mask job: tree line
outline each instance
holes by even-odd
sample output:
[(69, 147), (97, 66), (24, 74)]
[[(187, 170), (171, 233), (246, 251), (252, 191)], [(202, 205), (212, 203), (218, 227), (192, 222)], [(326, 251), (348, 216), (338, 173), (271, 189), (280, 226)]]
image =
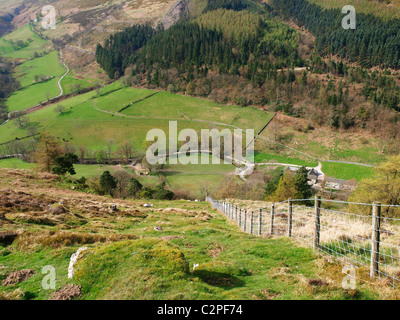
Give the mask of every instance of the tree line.
[(4, 103), (5, 99), (13, 92), (19, 88), (20, 84), (12, 75), (12, 69), (13, 65), (0, 56), (0, 123), (4, 122), (8, 117), (7, 109)]
[[(245, 76), (247, 80), (255, 82), (260, 86), (265, 83), (266, 79), (280, 68), (302, 66), (302, 62), (297, 53), (297, 35), (293, 30), (275, 21), (265, 21), (267, 17), (261, 16), (253, 19), (251, 23), (239, 26), (240, 33), (222, 26), (231, 24), (236, 15), (223, 10), (219, 10), (212, 14), (198, 20), (180, 23), (166, 30), (160, 26), (154, 30), (149, 26), (135, 26), (110, 37), (103, 46), (99, 44), (96, 51), (96, 60), (112, 79), (116, 79), (123, 75), (125, 70), (129, 66), (133, 66), (132, 75), (146, 74), (148, 82), (158, 85), (161, 71), (166, 70), (176, 69), (180, 75), (184, 74), (187, 84), (196, 77), (206, 77), (209, 71), (220, 74), (228, 74)], [(214, 23), (217, 19), (219, 24)]]
[(357, 13), (357, 25), (355, 30), (346, 30), (342, 28), (342, 20), (344, 17), (340, 9), (325, 9), (315, 4), (310, 3), (306, 0), (272, 0), (273, 7), (279, 11), (286, 18), (295, 18), (300, 26), (305, 26), (316, 38), (316, 47), (320, 53), (326, 55), (333, 54), (353, 62), (357, 62), (363, 67), (369, 68), (375, 66), (398, 69), (400, 68), (400, 20), (396, 19), (385, 21), (371, 14)]
[[(77, 180), (71, 177), (76, 175), (75, 165), (81, 160), (82, 154), (77, 153), (74, 149), (61, 144), (55, 137), (46, 132), (39, 137), (34, 150), (31, 151), (31, 158), (35, 160), (38, 171), (52, 173), (57, 175), (66, 182), (74, 185), (73, 189), (97, 193), (101, 195), (107, 195), (119, 198), (135, 198), (146, 199), (171, 200), (176, 195), (166, 188), (164, 181), (154, 188), (147, 187), (141, 184), (135, 175), (124, 169), (120, 169), (113, 173), (106, 169), (99, 177), (87, 178), (83, 176)], [(127, 146), (128, 142), (124, 142), (120, 147), (122, 152), (128, 152), (128, 156), (132, 156), (133, 151), (131, 145)]]

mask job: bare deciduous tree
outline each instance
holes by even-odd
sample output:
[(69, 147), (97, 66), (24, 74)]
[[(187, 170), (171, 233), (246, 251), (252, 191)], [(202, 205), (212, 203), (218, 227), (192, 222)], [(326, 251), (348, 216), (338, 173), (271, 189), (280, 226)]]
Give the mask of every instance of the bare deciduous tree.
[(132, 177), (132, 175), (126, 171), (122, 169), (123, 170), (119, 170), (114, 173), (113, 174), (117, 181), (117, 185), (116, 189), (117, 193), (117, 196), (121, 197), (125, 196), (127, 191), (129, 182)]
[(114, 144), (115, 146), (115, 141), (113, 139), (109, 139), (111, 140), (108, 140), (106, 146), (108, 154), (108, 158), (111, 159), (111, 155)]
[(129, 160), (133, 158), (134, 150), (133, 146), (131, 141), (124, 141), (124, 142), (120, 144), (117, 150), (117, 154), (121, 156), (123, 158), (125, 158), (127, 164), (129, 161)]
[(38, 128), (34, 125), (30, 125), (27, 129), (28, 135), (33, 137), (34, 139), (35, 140), (36, 140), (36, 136), (38, 133)]
[(84, 163), (83, 162), (85, 159), (85, 155), (87, 154), (87, 150), (86, 147), (81, 145), (80, 147), (79, 145), (79, 156), (80, 162)]
[(29, 123), (29, 119), (28, 118), (25, 114), (24, 112), (15, 112), (12, 117), (15, 119), (15, 125), (19, 128), (25, 128), (27, 127)]
[(63, 105), (59, 104), (58, 104), (55, 109), (54, 109), (56, 113), (63, 114), (65, 111), (65, 107)]

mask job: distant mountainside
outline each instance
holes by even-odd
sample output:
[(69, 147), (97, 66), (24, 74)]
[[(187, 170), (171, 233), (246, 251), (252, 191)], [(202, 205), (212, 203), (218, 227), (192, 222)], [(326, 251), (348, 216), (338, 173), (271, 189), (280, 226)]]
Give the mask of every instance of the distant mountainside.
[(97, 46), (96, 59), (111, 79), (122, 79), (133, 86), (155, 87), (191, 95), (207, 97), (217, 101), (242, 105), (258, 105), (272, 111), (282, 111), (291, 116), (308, 118), (316, 125), (327, 125), (336, 129), (369, 128), (375, 132), (379, 122), (386, 121), (388, 125), (384, 128), (379, 124), (380, 130), (393, 137), (400, 133), (399, 127), (400, 91), (398, 72), (400, 65), (400, 19), (384, 20), (374, 14), (357, 13), (357, 30), (343, 30), (342, 25), (343, 14), (341, 8), (327, 9), (306, 0), (267, 1), (247, 0), (209, 0), (197, 4), (197, 13), (167, 29), (160, 26), (154, 29), (149, 26), (137, 25), (115, 34)]
[[(242, 106), (255, 105), (270, 111), (281, 111), (289, 116), (307, 118), (313, 126), (327, 125), (335, 129), (366, 130), (394, 140), (400, 133), (400, 77), (400, 20), (396, 19), (400, 1), (395, 0), (391, 2), (351, 0), (357, 11), (357, 30), (343, 30), (341, 23), (344, 16), (340, 6), (344, 1), (322, 0), (160, 0), (115, 1), (95, 0), (86, 1), (56, 0), (51, 3), (57, 9), (57, 26), (55, 30), (42, 30), (42, 36), (51, 40), (61, 49), (66, 62), (73, 72), (82, 78), (120, 79), (130, 86), (162, 89), (178, 93), (208, 98), (223, 103), (234, 103)], [(40, 19), (41, 2), (34, 0), (24, 0), (24, 7), (12, 22), (14, 26), (25, 25), (29, 20)]]
[(186, 1), (168, 0), (142, 0), (132, 1), (118, 0), (114, 1), (98, 0), (83, 1), (69, 0), (53, 0), (47, 3), (36, 0), (24, 0), (15, 14), (11, 14), (7, 4), (4, 0), (0, 0), (0, 34), (11, 31), (10, 22), (15, 29), (35, 20), (39, 22), (43, 19), (41, 12), (42, 8), (45, 4), (54, 6), (57, 14), (57, 22), (56, 29), (40, 30), (43, 36), (54, 41), (63, 51), (67, 64), (74, 68), (82, 70), (84, 76), (85, 72), (94, 72), (97, 68), (93, 64), (96, 45), (114, 33), (136, 24), (143, 24), (148, 23), (155, 26), (161, 21), (167, 26), (171, 26), (178, 21), (187, 10)]
[(9, 32), (13, 29), (12, 20), (13, 22), (14, 17), (18, 15), (23, 8), (25, 7), (22, 1), (17, 1), (10, 3), (8, 2), (10, 1), (0, 0), (0, 37)]
[(396, 19), (384, 21), (375, 15), (358, 12), (356, 16), (357, 25), (355, 30), (346, 30), (340, 27), (344, 16), (340, 9), (324, 9), (317, 5), (305, 0), (288, 0), (284, 1), (276, 0), (270, 0), (273, 5), (284, 17), (295, 19), (300, 26), (304, 26), (316, 36), (316, 42), (319, 53), (324, 54), (335, 54), (352, 62), (357, 62), (364, 67), (371, 67), (378, 66), (396, 69), (400, 69), (400, 20)]

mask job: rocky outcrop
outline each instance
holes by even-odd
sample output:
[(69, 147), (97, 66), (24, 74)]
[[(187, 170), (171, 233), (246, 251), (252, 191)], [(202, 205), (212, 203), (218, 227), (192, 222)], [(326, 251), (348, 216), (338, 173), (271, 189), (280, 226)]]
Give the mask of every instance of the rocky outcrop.
[(176, 3), (160, 21), (163, 25), (165, 29), (168, 29), (179, 21), (186, 11), (187, 7), (185, 1), (181, 0)]

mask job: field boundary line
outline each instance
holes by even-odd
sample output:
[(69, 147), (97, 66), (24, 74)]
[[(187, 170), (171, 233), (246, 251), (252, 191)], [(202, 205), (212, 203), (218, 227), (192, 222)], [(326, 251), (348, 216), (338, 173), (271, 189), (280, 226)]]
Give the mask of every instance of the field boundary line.
[(121, 113), (131, 107), (136, 104), (152, 97), (159, 93), (158, 91), (156, 92), (155, 92), (145, 97), (133, 102), (129, 105), (124, 107), (118, 111), (116, 112)]

